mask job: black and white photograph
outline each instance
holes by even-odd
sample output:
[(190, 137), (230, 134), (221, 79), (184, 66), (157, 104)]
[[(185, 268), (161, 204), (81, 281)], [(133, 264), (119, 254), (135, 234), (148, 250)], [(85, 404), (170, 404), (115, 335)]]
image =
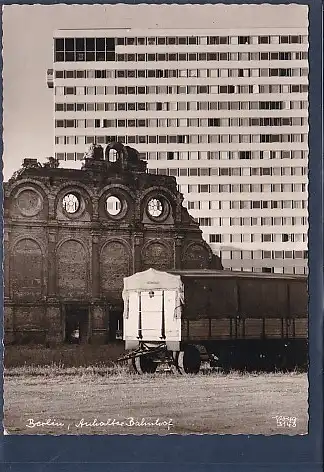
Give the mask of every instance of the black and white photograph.
[(4, 428), (7, 435), (308, 435), (308, 159), (309, 49), (308, 5), (292, 4), (138, 5), (7, 5), (2, 8), (3, 50), (4, 340)]

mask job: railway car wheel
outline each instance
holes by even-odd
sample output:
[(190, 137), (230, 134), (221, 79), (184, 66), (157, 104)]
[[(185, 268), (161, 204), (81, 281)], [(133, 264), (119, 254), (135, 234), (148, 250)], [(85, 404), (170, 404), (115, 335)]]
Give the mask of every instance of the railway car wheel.
[(194, 346), (188, 346), (183, 351), (177, 352), (175, 359), (176, 366), (179, 373), (183, 374), (196, 374), (199, 372), (201, 363), (200, 353), (198, 349)]
[(133, 368), (138, 374), (153, 373), (156, 371), (157, 367), (157, 362), (156, 364), (152, 358), (153, 357), (145, 356), (138, 356), (132, 359), (132, 366)]

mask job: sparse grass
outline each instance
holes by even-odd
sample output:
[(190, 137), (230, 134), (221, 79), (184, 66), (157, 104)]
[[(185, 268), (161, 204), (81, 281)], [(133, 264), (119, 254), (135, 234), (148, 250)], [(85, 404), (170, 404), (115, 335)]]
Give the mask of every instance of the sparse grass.
[[(167, 371), (161, 365), (155, 374), (137, 375), (131, 371), (126, 363), (120, 364), (115, 361), (123, 352), (123, 345), (107, 346), (65, 346), (51, 349), (38, 346), (8, 346), (5, 353), (4, 400), (5, 428), (12, 434), (186, 434), (307, 434), (308, 383), (307, 374), (296, 371), (288, 373), (233, 372), (226, 373), (211, 369), (205, 363), (198, 375), (183, 376)], [(120, 420), (128, 417), (165, 420), (172, 418), (173, 424), (171, 430), (161, 427), (135, 427), (99, 426), (75, 427), (81, 419), (90, 422), (94, 420), (105, 421), (109, 418)], [(29, 429), (26, 425), (30, 417), (37, 421), (45, 421), (50, 418), (64, 423), (64, 429), (54, 426), (46, 426)], [(296, 428), (278, 428), (275, 415), (297, 418)]]
[(105, 366), (112, 366), (116, 360), (124, 351), (124, 343), (112, 343), (105, 345), (61, 345), (57, 347), (49, 348), (42, 345), (13, 345), (5, 346), (4, 355), (4, 364), (6, 368), (19, 367), (27, 365), (44, 366), (54, 365), (68, 367), (84, 367), (96, 365)]
[[(113, 363), (109, 366), (101, 365), (70, 367), (66, 367), (62, 364), (40, 365), (27, 365), (16, 367), (5, 368), (4, 373), (5, 377), (67, 377), (84, 377), (93, 378), (100, 380), (100, 377), (138, 377), (138, 375), (131, 370), (125, 361), (124, 363)], [(269, 373), (238, 371), (233, 370), (225, 373), (221, 370), (211, 369), (207, 363), (202, 365), (198, 376), (216, 376), (247, 377), (258, 377), (262, 375), (269, 377), (280, 377), (284, 374), (282, 372), (271, 372)], [(161, 365), (155, 374), (146, 374), (145, 377), (153, 377), (157, 375), (167, 376), (173, 373), (165, 365)], [(301, 374), (299, 370), (294, 370), (285, 374), (287, 376), (297, 376)], [(195, 374), (189, 377), (197, 377)]]
[[(4, 403), (4, 424), (10, 434), (200, 434), (307, 434), (307, 398), (308, 386), (306, 374), (291, 373), (287, 375), (278, 373), (266, 374), (213, 373), (185, 376), (163, 373), (149, 374), (142, 376), (131, 374), (122, 370), (107, 370), (107, 375), (102, 375), (105, 371), (95, 368), (56, 368), (55, 374), (52, 366), (31, 370), (31, 376), (26, 369), (8, 369), (5, 376)], [(173, 427), (169, 431), (162, 427), (125, 427), (106, 425), (81, 427), (76, 426), (82, 418), (90, 424), (94, 419), (105, 422), (108, 418), (122, 421), (130, 417), (149, 420), (163, 420), (172, 419)], [(45, 421), (49, 419), (65, 423), (63, 429), (53, 426), (42, 426), (30, 429), (26, 426), (30, 417), (37, 421)], [(296, 428), (278, 428), (275, 417), (278, 415), (288, 417), (296, 417)]]

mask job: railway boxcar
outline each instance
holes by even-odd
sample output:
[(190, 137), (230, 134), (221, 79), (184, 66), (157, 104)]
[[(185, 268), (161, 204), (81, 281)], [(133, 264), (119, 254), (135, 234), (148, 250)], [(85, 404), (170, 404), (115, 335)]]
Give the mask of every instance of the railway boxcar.
[(125, 349), (135, 349), (129, 356), (134, 367), (139, 372), (153, 372), (160, 361), (170, 360), (181, 373), (195, 373), (199, 371), (201, 360), (209, 360), (212, 365), (224, 368), (257, 369), (290, 368), (307, 364), (308, 299), (307, 290), (307, 277), (301, 276), (206, 270), (175, 271), (168, 273), (149, 269), (124, 279), (124, 331)]

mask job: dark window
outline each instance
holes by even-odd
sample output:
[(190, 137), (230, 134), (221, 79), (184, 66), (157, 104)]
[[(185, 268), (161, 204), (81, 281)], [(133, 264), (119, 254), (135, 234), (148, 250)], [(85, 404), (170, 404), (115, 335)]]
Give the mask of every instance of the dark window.
[[(137, 105), (137, 109), (140, 111), (145, 111), (146, 109), (146, 104), (144, 103), (138, 103)], [(135, 107), (135, 104), (133, 104), (134, 106)], [(131, 105), (130, 103), (129, 105)], [(133, 109), (135, 110), (135, 108)]]
[(259, 36), (258, 40), (259, 44), (269, 44), (270, 42), (270, 37), (268, 36)]
[(114, 38), (107, 38), (105, 39), (106, 47), (106, 51), (115, 51), (115, 42)]
[(238, 39), (238, 44), (242, 45), (246, 44), (250, 44), (250, 37), (248, 36), (239, 36)]
[(219, 44), (229, 44), (228, 37), (222, 36), (220, 37), (219, 38)]
[(207, 94), (208, 92), (208, 86), (198, 86), (197, 89), (199, 90), (197, 90), (199, 94)]
[(65, 87), (65, 91), (64, 91), (66, 95), (70, 95), (70, 94), (74, 95), (75, 93), (75, 87)]
[(279, 58), (279, 53), (275, 52), (271, 52), (270, 55), (270, 59), (273, 60), (278, 60)]
[(105, 40), (105, 38), (96, 38), (96, 49), (97, 53), (99, 51), (105, 51), (106, 47)]
[(290, 77), (291, 75), (291, 69), (279, 69), (279, 76), (282, 77)]
[(187, 43), (187, 37), (179, 37), (178, 40), (178, 44), (181, 45), (186, 45)]
[(83, 52), (85, 49), (85, 42), (84, 38), (76, 38), (76, 51), (78, 51)]
[(55, 39), (55, 51), (64, 51), (64, 39), (62, 38), (59, 38)]
[(220, 234), (211, 234), (209, 235), (210, 237), (210, 243), (221, 243), (222, 241), (222, 235)]
[(217, 53), (207, 53), (207, 60), (210, 61), (216, 61), (217, 59)]
[(300, 37), (298, 36), (290, 36), (290, 43), (294, 44), (299, 43), (300, 43)]
[(127, 45), (135, 45), (136, 43), (136, 42), (135, 38), (126, 38), (126, 41)]
[(273, 272), (273, 268), (267, 267), (262, 267), (262, 273), (271, 273)]
[(80, 61), (85, 61), (85, 59), (86, 57), (84, 52), (76, 52), (75, 57), (77, 61), (82, 62)]
[(56, 52), (55, 55), (55, 62), (60, 62), (64, 61), (64, 52)]
[(74, 61), (75, 59), (75, 53), (73, 52), (65, 52), (65, 61), (69, 62), (70, 61)]
[(218, 118), (209, 118), (208, 121), (208, 126), (211, 127), (216, 127), (220, 126), (220, 119)]
[(167, 155), (167, 160), (173, 160), (174, 158), (174, 152), (170, 151), (172, 152), (168, 152)]
[(193, 37), (189, 37), (188, 40), (188, 44), (191, 45), (196, 45), (197, 43), (197, 37), (191, 36)]
[(95, 53), (93, 52), (86, 52), (86, 61), (94, 61), (95, 59)]
[(239, 154), (239, 158), (242, 159), (251, 159), (251, 151), (240, 151)]
[(291, 92), (297, 92), (297, 94), (300, 90), (300, 89), (299, 85), (291, 85)]
[(55, 77), (58, 78), (64, 78), (64, 71), (60, 70), (62, 71), (56, 71), (55, 73)]
[(94, 38), (86, 38), (86, 50), (92, 52), (96, 51), (95, 50), (95, 42)]
[(115, 61), (115, 57), (116, 57), (114, 52), (107, 52), (106, 55), (106, 60), (109, 61)]
[(62, 103), (56, 103), (55, 106), (55, 111), (64, 111), (64, 104)]
[(106, 59), (106, 53), (104, 52), (97, 52), (96, 55), (96, 61), (105, 61)]
[(283, 44), (288, 44), (289, 42), (289, 36), (281, 36), (280, 39), (280, 43)]
[(74, 40), (73, 38), (66, 38), (65, 41), (65, 51), (74, 51), (75, 47)]
[(116, 38), (116, 44), (119, 45), (124, 45), (125, 43), (125, 38)]
[(96, 70), (95, 73), (95, 78), (106, 78), (106, 71), (104, 70)]
[(269, 76), (271, 77), (280, 75), (279, 74), (279, 70), (277, 69), (270, 69), (269, 72)]

